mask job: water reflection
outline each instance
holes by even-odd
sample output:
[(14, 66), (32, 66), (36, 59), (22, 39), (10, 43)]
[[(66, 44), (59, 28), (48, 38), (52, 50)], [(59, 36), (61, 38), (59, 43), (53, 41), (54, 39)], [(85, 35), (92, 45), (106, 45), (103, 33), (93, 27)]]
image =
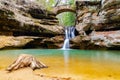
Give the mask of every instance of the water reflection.
[(66, 50), (50, 49), (44, 49), (46, 50), (42, 49), (41, 50), (39, 49), (28, 49), (24, 50), (1, 50), (0, 52), (0, 56), (5, 56), (7, 55), (12, 56), (16, 56), (16, 55), (18, 56), (20, 54), (24, 54), (22, 53), (26, 54), (30, 54), (40, 57), (47, 56), (51, 57), (49, 56), (58, 57), (63, 57), (65, 63), (69, 63), (72, 57), (73, 60), (80, 59), (78, 60), (84, 59), (88, 59), (92, 61), (109, 61), (116, 62), (120, 62), (120, 51), (101, 51), (85, 50), (76, 50), (72, 49), (68, 50), (70, 49)]
[(65, 64), (68, 64), (69, 62), (69, 54), (70, 56), (69, 50), (63, 50), (64, 60)]
[(109, 62), (107, 61), (112, 62), (110, 61), (115, 62), (116, 62), (120, 63), (120, 52), (116, 51), (95, 51), (97, 52), (93, 53), (92, 52), (91, 59), (94, 63), (94, 61), (105, 62)]

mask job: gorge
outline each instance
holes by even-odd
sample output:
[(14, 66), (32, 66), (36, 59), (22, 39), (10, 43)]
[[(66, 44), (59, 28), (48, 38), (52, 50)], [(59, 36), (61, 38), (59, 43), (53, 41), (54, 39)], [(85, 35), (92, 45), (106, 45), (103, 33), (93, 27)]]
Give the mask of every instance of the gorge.
[[(35, 1), (30, 1), (26, 2), (23, 0), (18, 0), (14, 1), (10, 0), (0, 0), (0, 36), (0, 47), (1, 49), (20, 48), (32, 48), (57, 49), (62, 47), (65, 38), (64, 37), (64, 27), (61, 25), (59, 25), (59, 21), (56, 17), (56, 13), (52, 9), (49, 11), (45, 9), (43, 5), (38, 4), (38, 2), (34, 0)], [(104, 50), (109, 49), (119, 49), (120, 45), (120, 37), (119, 33), (120, 33), (119, 29), (120, 23), (119, 25), (120, 17), (120, 10), (119, 12), (120, 6), (119, 8), (120, 1), (116, 0), (103, 0), (102, 4), (101, 5), (101, 0), (86, 1), (76, 0), (75, 3), (76, 8), (72, 7), (75, 11), (76, 17), (75, 25), (76, 31), (75, 30), (76, 37), (70, 40), (70, 47), (74, 49), (100, 49)], [(66, 11), (66, 9), (62, 9), (61, 11), (58, 12)]]
[(120, 46), (120, 0), (0, 0), (0, 80), (120, 80), (120, 50), (119, 52)]

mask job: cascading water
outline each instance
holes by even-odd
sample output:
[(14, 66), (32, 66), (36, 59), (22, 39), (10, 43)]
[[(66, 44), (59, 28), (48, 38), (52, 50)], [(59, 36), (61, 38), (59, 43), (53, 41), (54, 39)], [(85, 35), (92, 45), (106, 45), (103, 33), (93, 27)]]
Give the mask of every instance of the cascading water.
[(73, 27), (66, 27), (65, 30), (65, 38), (64, 43), (62, 49), (69, 49), (70, 48), (70, 44), (69, 40), (75, 37), (75, 27), (71, 26)]

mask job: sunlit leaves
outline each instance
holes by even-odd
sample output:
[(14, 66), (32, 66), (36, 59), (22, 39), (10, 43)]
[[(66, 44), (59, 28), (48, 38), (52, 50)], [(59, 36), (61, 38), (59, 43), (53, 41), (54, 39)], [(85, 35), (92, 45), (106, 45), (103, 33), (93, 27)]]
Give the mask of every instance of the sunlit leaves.
[(62, 13), (57, 16), (59, 20), (59, 24), (63, 26), (74, 26), (75, 24), (75, 13), (69, 12), (66, 12)]

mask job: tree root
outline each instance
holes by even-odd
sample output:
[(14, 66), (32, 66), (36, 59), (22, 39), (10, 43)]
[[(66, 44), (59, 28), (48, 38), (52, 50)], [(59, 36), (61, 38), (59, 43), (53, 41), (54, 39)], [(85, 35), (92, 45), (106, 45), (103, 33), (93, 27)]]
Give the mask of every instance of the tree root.
[(9, 66), (8, 67), (6, 70), (9, 71), (11, 71), (19, 69), (25, 67), (29, 67), (33, 70), (43, 68), (47, 68), (47, 66), (41, 62), (37, 61), (32, 55), (26, 54), (22, 54)]

